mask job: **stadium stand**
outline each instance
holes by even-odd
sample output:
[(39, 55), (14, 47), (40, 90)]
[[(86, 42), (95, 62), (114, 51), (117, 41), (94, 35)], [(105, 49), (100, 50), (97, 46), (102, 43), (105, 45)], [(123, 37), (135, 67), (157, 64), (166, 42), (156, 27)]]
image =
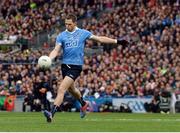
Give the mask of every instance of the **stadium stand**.
[[(163, 0), (155, 1), (157, 0), (142, 1), (109, 0), (105, 1), (101, 0), (69, 0), (65, 1), (53, 0), (41, 0), (21, 2), (20, 0), (4, 0), (1, 4), (1, 18), (2, 18), (0, 27), (2, 39), (0, 40), (6, 39), (6, 37), (17, 38), (22, 37), (29, 40), (44, 30), (50, 30), (53, 26), (62, 24), (64, 14), (72, 12), (76, 14), (81, 22), (82, 27), (92, 32), (93, 34), (109, 36), (115, 38), (127, 35), (135, 42), (130, 46), (125, 48), (113, 46), (105, 45), (103, 53), (98, 55), (94, 54), (91, 56), (85, 56), (85, 64), (80, 77), (76, 82), (84, 96), (94, 96), (98, 94), (102, 96), (124, 97), (133, 96), (140, 97), (152, 95), (153, 96), (163, 91), (178, 91), (180, 83), (180, 59), (179, 55), (180, 47), (180, 13), (178, 0)], [(47, 47), (40, 50), (29, 49), (4, 56), (0, 56), (0, 95), (6, 95), (10, 94), (23, 95), (34, 97), (38, 88), (35, 84), (36, 84), (37, 79), (42, 80), (42, 78), (46, 77), (51, 89), (53, 96), (56, 95), (57, 87), (62, 78), (61, 75), (60, 66), (53, 67), (53, 70), (41, 71), (38, 69), (37, 62), (38, 58), (42, 55), (47, 55), (51, 49)], [(95, 44), (91, 41), (87, 41), (87, 47), (98, 46), (101, 44)]]

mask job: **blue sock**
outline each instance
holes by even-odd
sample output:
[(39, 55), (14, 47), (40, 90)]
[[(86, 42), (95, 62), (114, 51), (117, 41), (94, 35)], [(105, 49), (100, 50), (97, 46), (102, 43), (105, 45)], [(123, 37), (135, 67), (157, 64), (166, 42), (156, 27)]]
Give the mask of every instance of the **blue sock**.
[(80, 103), (82, 107), (87, 103), (83, 100), (82, 96), (79, 100), (78, 98), (78, 100)]
[(57, 111), (59, 107), (60, 106), (54, 105), (53, 106), (53, 107), (51, 111), (52, 115), (53, 118), (54, 115)]

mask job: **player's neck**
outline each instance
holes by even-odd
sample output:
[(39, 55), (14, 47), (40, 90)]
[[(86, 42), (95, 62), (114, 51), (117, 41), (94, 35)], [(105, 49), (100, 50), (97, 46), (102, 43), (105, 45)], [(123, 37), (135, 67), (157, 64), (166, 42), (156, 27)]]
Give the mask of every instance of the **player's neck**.
[(66, 28), (66, 31), (70, 33), (71, 34), (72, 34), (78, 29), (77, 25), (72, 31), (68, 31)]

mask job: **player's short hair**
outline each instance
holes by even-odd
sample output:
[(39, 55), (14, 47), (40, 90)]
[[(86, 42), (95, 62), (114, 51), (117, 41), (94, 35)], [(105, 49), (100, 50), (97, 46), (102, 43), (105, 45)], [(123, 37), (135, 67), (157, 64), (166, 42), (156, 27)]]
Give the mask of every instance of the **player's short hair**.
[(74, 22), (77, 22), (77, 17), (73, 14), (68, 14), (66, 18), (66, 19), (70, 19)]

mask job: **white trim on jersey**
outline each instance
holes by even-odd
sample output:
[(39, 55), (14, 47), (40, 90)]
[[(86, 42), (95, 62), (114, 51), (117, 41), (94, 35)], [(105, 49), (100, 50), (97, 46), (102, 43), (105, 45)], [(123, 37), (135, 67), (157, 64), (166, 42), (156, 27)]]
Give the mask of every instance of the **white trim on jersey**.
[(71, 32), (66, 29), (65, 31), (71, 33), (69, 34), (73, 34), (76, 30), (80, 29), (78, 27), (74, 27), (76, 28)]
[(62, 46), (62, 43), (57, 43), (56, 41), (56, 45), (58, 45)]
[(88, 38), (91, 39), (94, 35), (93, 34)]

